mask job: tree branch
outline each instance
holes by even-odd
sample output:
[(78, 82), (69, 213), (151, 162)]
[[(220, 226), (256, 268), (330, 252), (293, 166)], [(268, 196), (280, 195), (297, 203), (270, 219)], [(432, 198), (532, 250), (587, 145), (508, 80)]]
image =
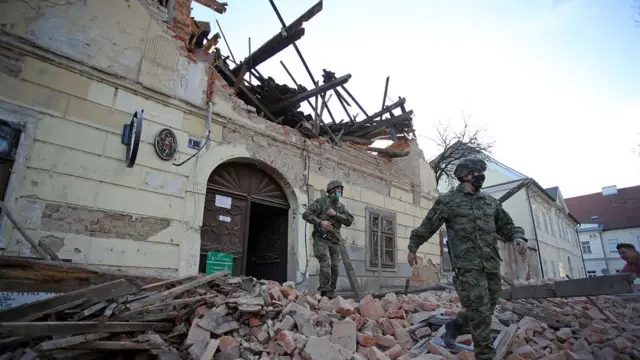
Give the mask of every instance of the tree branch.
[(434, 142), (439, 149), (439, 155), (430, 164), (435, 174), (437, 185), (443, 180), (445, 180), (451, 183), (455, 180), (454, 171), (455, 167), (460, 160), (470, 157), (488, 158), (488, 154), (495, 143), (483, 140), (485, 129), (481, 128), (475, 129), (470, 126), (469, 117), (462, 114), (462, 127), (460, 131), (452, 131), (450, 124), (451, 120), (446, 124), (439, 124), (436, 130), (436, 137), (429, 139)]

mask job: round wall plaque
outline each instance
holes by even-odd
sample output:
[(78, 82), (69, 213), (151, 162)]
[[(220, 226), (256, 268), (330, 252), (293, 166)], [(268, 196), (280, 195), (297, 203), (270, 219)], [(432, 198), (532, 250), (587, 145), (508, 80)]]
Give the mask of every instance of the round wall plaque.
[(162, 159), (166, 161), (173, 159), (177, 151), (177, 138), (174, 132), (168, 128), (164, 128), (156, 135), (155, 142), (155, 150), (158, 156)]

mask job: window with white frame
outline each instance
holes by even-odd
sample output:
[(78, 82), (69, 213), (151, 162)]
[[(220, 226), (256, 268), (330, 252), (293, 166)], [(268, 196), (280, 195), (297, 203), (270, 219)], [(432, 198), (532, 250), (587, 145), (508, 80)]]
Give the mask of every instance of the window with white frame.
[(591, 278), (592, 277), (596, 277), (597, 275), (596, 271), (587, 271), (586, 274), (587, 272), (587, 277)]
[(592, 254), (592, 250), (589, 241), (583, 241), (582, 243), (581, 241), (582, 253), (585, 254)]
[(617, 252), (617, 248), (616, 248), (618, 244), (619, 243), (617, 239), (608, 239), (607, 242), (607, 248), (609, 253), (615, 253)]

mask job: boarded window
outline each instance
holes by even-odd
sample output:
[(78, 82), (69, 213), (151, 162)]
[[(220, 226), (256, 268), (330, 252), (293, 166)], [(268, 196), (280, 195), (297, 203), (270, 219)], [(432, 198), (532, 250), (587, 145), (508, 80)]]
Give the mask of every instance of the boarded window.
[(396, 251), (397, 247), (396, 238), (396, 223), (395, 214), (371, 209), (367, 209), (367, 230), (368, 228), (367, 240), (369, 255), (369, 265), (374, 268), (378, 268), (378, 262), (379, 256), (382, 260), (379, 267), (383, 268), (392, 269), (396, 267)]

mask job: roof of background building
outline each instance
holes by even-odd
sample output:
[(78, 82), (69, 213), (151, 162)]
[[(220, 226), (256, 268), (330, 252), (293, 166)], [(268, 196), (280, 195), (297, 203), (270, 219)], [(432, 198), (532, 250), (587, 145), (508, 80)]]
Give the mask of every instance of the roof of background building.
[(582, 223), (599, 224), (606, 230), (622, 229), (629, 228), (640, 227), (640, 186), (634, 186), (625, 188), (618, 189), (615, 194), (605, 196), (601, 192), (565, 199), (566, 204), (572, 214)]

